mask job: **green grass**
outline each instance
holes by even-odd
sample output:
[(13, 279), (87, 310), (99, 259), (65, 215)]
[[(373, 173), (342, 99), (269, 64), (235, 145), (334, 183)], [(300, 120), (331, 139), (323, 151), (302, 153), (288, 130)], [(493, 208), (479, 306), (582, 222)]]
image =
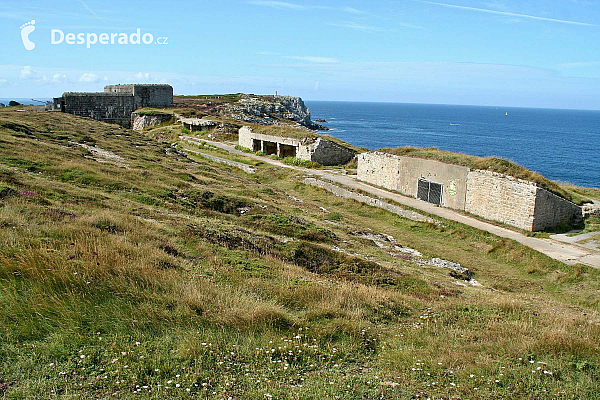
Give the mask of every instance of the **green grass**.
[[(471, 399), (556, 398), (595, 398), (600, 375), (599, 270), (580, 265), (569, 267), (519, 244), (448, 220), (436, 225), (407, 220), (379, 209), (353, 202), (301, 183), (301, 173), (264, 164), (253, 175), (198, 157), (185, 157), (155, 139), (157, 132), (144, 134), (62, 113), (23, 113), (0, 109), (0, 398), (218, 398), (345, 399), (467, 398)], [(367, 231), (392, 235), (400, 245), (415, 248), (429, 257), (440, 257), (468, 267), (482, 287), (468, 285), (443, 270), (420, 264), (407, 257), (394, 257), (357, 233)], [(84, 139), (125, 158), (124, 165), (96, 162), (72, 143)]]

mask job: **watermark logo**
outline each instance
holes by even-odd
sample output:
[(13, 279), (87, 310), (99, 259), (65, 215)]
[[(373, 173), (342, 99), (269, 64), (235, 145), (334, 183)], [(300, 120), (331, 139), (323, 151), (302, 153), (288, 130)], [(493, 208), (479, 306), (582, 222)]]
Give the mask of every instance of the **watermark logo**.
[(31, 21), (24, 24), (20, 27), (21, 31), (21, 36), (23, 44), (26, 50), (33, 50), (35, 47), (35, 43), (34, 43), (29, 39), (29, 35), (35, 30), (35, 20), (31, 20)]
[(168, 44), (168, 37), (159, 37), (155, 40), (153, 35), (147, 32), (143, 34), (139, 28), (136, 31), (128, 35), (127, 33), (96, 33), (90, 32), (86, 33), (82, 32), (77, 33), (71, 32), (66, 33), (59, 29), (51, 29), (51, 44), (54, 45), (64, 43), (71, 45), (85, 45), (88, 49), (93, 45), (99, 44), (104, 45), (115, 45), (113, 44), (124, 45), (131, 44), (136, 45), (143, 44), (148, 45), (155, 44), (164, 45)]
[[(155, 38), (154, 34), (147, 32), (142, 32), (139, 28), (135, 31), (130, 33), (117, 33), (71, 32), (65, 32), (60, 29), (51, 29), (50, 36), (50, 44), (55, 45), (63, 44), (72, 45), (85, 45), (88, 49), (97, 44), (104, 45), (138, 45), (142, 44), (147, 45), (164, 45), (168, 44), (168, 37), (164, 36)], [(32, 20), (20, 26), (22, 42), (26, 50), (33, 50), (36, 46), (29, 38), (30, 34), (35, 30), (35, 20)]]

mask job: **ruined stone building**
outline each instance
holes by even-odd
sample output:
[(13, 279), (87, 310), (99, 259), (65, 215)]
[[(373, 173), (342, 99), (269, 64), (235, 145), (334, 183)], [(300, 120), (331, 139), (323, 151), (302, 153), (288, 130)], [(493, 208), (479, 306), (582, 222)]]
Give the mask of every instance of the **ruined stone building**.
[(54, 110), (68, 113), (110, 123), (115, 123), (127, 128), (131, 127), (131, 114), (137, 109), (143, 107), (169, 107), (173, 105), (173, 87), (166, 84), (121, 84), (105, 86), (104, 92), (64, 92), (62, 97), (54, 98), (53, 105)]
[(358, 155), (357, 178), (362, 181), (396, 191), (408, 196), (413, 197), (441, 206), (465, 211), (483, 218), (500, 222), (529, 231), (537, 231), (563, 224), (570, 224), (581, 218), (582, 212), (579, 206), (543, 188), (537, 183), (486, 170), (473, 170), (467, 167), (426, 159), (395, 155), (382, 152), (370, 152)]
[(301, 138), (295, 138), (256, 133), (249, 126), (245, 126), (239, 129), (239, 145), (254, 151), (261, 151), (267, 155), (276, 155), (283, 158), (288, 157), (294, 157), (305, 160), (316, 162), (323, 165), (340, 165), (349, 162), (356, 155), (353, 151), (335, 142), (314, 135)]

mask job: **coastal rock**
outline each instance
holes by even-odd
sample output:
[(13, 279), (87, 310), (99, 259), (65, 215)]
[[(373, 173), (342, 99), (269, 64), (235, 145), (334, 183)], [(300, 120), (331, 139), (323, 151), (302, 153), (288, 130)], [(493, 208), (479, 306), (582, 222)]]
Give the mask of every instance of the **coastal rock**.
[(263, 96), (242, 94), (239, 101), (229, 104), (222, 110), (222, 114), (241, 121), (251, 123), (263, 125), (289, 125), (290, 121), (295, 122), (295, 127), (306, 128), (312, 130), (328, 130), (328, 128), (312, 121), (310, 115), (310, 111), (305, 105), (302, 99), (298, 97), (288, 96)]
[(140, 131), (149, 127), (155, 126), (167, 121), (173, 117), (168, 114), (161, 114), (151, 115), (132, 113), (131, 118), (131, 125), (133, 130)]

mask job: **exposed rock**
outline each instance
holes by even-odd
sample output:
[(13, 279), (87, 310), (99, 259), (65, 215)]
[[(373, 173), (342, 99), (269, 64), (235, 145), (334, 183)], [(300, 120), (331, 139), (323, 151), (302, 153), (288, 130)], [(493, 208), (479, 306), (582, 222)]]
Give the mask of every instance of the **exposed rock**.
[(393, 236), (379, 233), (369, 232), (356, 232), (355, 235), (362, 238), (370, 240), (381, 249), (394, 257), (414, 262), (422, 266), (430, 266), (450, 269), (450, 275), (455, 278), (470, 282), (474, 282), (473, 285), (478, 283), (472, 279), (471, 273), (468, 269), (461, 266), (460, 264), (438, 258), (434, 258), (426, 260), (422, 258), (423, 254), (412, 248), (399, 245)]
[(314, 130), (328, 130), (328, 128), (312, 121), (310, 117), (310, 111), (305, 105), (301, 98), (289, 96), (262, 96), (242, 94), (240, 100), (234, 103), (228, 104), (222, 109), (221, 114), (245, 122), (263, 125), (290, 125), (290, 121), (295, 122), (295, 127), (302, 127)]
[(471, 280), (471, 273), (468, 269), (463, 267), (458, 263), (456, 263), (438, 258), (433, 258), (427, 263), (434, 267), (447, 268), (451, 270), (451, 275), (456, 278), (461, 279), (468, 281)]
[(161, 114), (151, 115), (132, 113), (131, 118), (131, 125), (133, 130), (140, 131), (149, 127), (155, 126), (167, 121), (169, 121), (173, 116), (169, 114)]

